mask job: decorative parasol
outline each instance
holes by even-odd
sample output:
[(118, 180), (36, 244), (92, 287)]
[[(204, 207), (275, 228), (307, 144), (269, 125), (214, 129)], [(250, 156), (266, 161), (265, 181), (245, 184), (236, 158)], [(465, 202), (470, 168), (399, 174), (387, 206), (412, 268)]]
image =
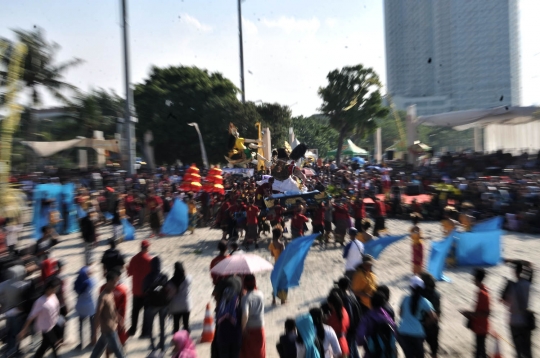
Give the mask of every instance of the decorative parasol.
[(269, 262), (258, 255), (250, 254), (239, 254), (235, 255), (232, 255), (218, 263), (215, 267), (211, 269), (211, 273), (221, 276), (227, 276), (237, 274), (243, 275), (259, 273), (260, 272), (273, 271), (273, 265)]

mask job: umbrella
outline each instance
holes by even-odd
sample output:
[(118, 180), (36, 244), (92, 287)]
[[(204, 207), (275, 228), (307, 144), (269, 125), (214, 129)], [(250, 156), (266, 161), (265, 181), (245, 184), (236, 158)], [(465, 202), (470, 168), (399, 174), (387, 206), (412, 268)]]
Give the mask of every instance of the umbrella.
[(221, 276), (227, 276), (235, 274), (239, 274), (243, 275), (252, 274), (273, 270), (273, 265), (258, 255), (250, 254), (242, 254), (238, 255), (232, 255), (222, 261), (213, 268), (211, 269), (211, 273)]
[(353, 160), (352, 161), (357, 163), (359, 164), (363, 164), (365, 163), (365, 159), (360, 157), (355, 157), (351, 159)]

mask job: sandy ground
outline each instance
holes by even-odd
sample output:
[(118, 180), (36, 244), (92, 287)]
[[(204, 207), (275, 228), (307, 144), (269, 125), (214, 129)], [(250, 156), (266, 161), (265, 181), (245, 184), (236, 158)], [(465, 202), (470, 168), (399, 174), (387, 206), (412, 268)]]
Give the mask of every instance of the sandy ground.
[[(282, 332), (285, 319), (306, 312), (323, 301), (335, 281), (343, 274), (344, 266), (341, 248), (330, 245), (326, 251), (314, 246), (308, 256), (300, 287), (290, 290), (288, 305), (271, 307), (271, 288), (269, 273), (258, 275), (258, 287), (265, 295), (265, 328), (267, 336), (267, 358), (279, 357), (274, 346)], [(198, 340), (201, 334), (202, 324), (206, 303), (213, 303), (211, 297), (212, 286), (209, 271), (209, 263), (217, 253), (216, 247), (221, 235), (218, 230), (198, 229), (194, 235), (189, 235), (152, 239), (151, 255), (160, 255), (166, 274), (172, 274), (174, 261), (183, 262), (187, 272), (194, 277), (192, 291), (194, 308), (191, 314), (192, 337)], [(470, 266), (446, 270), (446, 275), (451, 279), (451, 283), (441, 282), (438, 286), (442, 296), (441, 341), (441, 357), (470, 357), (473, 353), (473, 334), (464, 327), (464, 320), (457, 310), (473, 308), (476, 289), (472, 282)], [(391, 303), (395, 309), (408, 290), (408, 280), (410, 276), (410, 240), (403, 240), (383, 252), (374, 268), (380, 283), (388, 285), (391, 290)], [(502, 335), (501, 346), (503, 357), (514, 356), (507, 324), (508, 315), (504, 307), (499, 301), (500, 292), (504, 286), (506, 278), (512, 278), (511, 268), (502, 265), (488, 268), (486, 283), (491, 292), (492, 312), (491, 320), (492, 328)], [(74, 308), (75, 298), (72, 288), (76, 273), (84, 263), (82, 241), (77, 233), (62, 237), (62, 241), (52, 254), (66, 263), (64, 271), (69, 307)], [(540, 237), (508, 232), (503, 238), (504, 256), (534, 261), (540, 253)], [(89, 357), (91, 350), (78, 351), (73, 348), (79, 343), (77, 314), (71, 310), (66, 332), (66, 344), (62, 351), (62, 357)], [(149, 353), (149, 341), (135, 338), (127, 342), (126, 353), (128, 357), (147, 357)], [(140, 241), (150, 235), (147, 228), (137, 232), (136, 241), (121, 243), (118, 248), (129, 258), (138, 252)], [(442, 234), (438, 223), (421, 223), (425, 238), (440, 239)], [(388, 219), (389, 234), (399, 234), (407, 232), (410, 226), (409, 222)], [(101, 258), (101, 252), (107, 248), (105, 240), (112, 235), (110, 227), (100, 229), (102, 241), (96, 257)], [(540, 301), (536, 284), (531, 291), (532, 309), (540, 313)], [(200, 357), (209, 357), (209, 344), (196, 344)], [(253, 251), (270, 260), (267, 244), (262, 244), (260, 249)], [(25, 350), (33, 351), (40, 339), (24, 341)], [(168, 320), (166, 326), (168, 347), (173, 321)], [(540, 348), (537, 342), (533, 349), (536, 355), (540, 354)], [(123, 281), (131, 288), (131, 279), (123, 276)], [(533, 343), (538, 341), (538, 330), (533, 336)], [(488, 341), (488, 350), (492, 348), (494, 342)], [(165, 356), (171, 356), (169, 349)]]

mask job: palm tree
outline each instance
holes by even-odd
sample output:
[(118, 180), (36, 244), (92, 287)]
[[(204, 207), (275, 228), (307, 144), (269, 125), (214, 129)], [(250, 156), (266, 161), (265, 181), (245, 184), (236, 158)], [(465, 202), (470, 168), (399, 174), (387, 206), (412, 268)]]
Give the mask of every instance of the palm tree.
[[(30, 107), (34, 109), (43, 103), (43, 91), (47, 92), (62, 103), (68, 104), (70, 102), (65, 93), (66, 91), (74, 93), (78, 93), (77, 88), (69, 83), (63, 81), (63, 75), (69, 69), (82, 63), (82, 60), (75, 58), (62, 63), (56, 63), (55, 56), (60, 47), (57, 43), (50, 42), (46, 39), (43, 31), (39, 27), (30, 31), (24, 30), (13, 30), (16, 36), (16, 42), (25, 44), (28, 50), (27, 54), (24, 61), (24, 70), (21, 80), (22, 85), (29, 90), (31, 100)], [(7, 71), (0, 70), (0, 77), (4, 80), (7, 75)], [(9, 56), (5, 56), (2, 60), (6, 66), (9, 60)], [(32, 133), (31, 128), (28, 128), (29, 132)], [(33, 122), (30, 127), (36, 125)]]
[(328, 86), (319, 88), (318, 92), (323, 101), (321, 111), (330, 118), (330, 125), (339, 132), (338, 145), (336, 156), (336, 163), (340, 165), (342, 146), (347, 135), (354, 134), (362, 138), (371, 133), (378, 127), (374, 118), (386, 116), (388, 111), (382, 104), (382, 100), (380, 92), (381, 85), (377, 74), (370, 68), (366, 68), (361, 65), (344, 67), (340, 70), (333, 70), (327, 75)]

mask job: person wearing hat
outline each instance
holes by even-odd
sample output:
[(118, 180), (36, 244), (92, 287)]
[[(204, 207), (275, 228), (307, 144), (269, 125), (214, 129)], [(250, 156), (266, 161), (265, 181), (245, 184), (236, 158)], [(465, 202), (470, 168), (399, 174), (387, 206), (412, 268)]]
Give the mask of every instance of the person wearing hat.
[(352, 278), (351, 288), (353, 292), (357, 297), (362, 305), (362, 309), (364, 312), (371, 308), (371, 298), (377, 287), (377, 277), (372, 271), (372, 267), (376, 261), (372, 256), (367, 254), (362, 256), (362, 263), (358, 267)]
[[(127, 269), (127, 274), (132, 277), (132, 312), (131, 321), (132, 325), (129, 331), (129, 336), (134, 336), (136, 332), (139, 315), (140, 310), (144, 307), (144, 294), (142, 286), (144, 278), (150, 273), (150, 268), (151, 257), (148, 252), (150, 244), (146, 239), (141, 242), (141, 251), (132, 258)], [(143, 336), (149, 332), (142, 332)], [(145, 326), (143, 322), (143, 328)]]
[(413, 276), (410, 280), (410, 284), (411, 294), (405, 297), (400, 304), (400, 315), (401, 319), (398, 327), (399, 341), (406, 358), (424, 358), (424, 342), (426, 334), (422, 323), (432, 322), (437, 320), (437, 316), (432, 305), (427, 299), (421, 295), (425, 287), (424, 281), (419, 276)]
[(349, 235), (350, 241), (344, 249), (343, 256), (346, 260), (345, 267), (345, 276), (352, 280), (352, 278), (358, 266), (362, 264), (362, 258), (364, 254), (364, 244), (358, 240), (357, 236), (358, 232), (356, 228), (352, 227), (349, 230)]

